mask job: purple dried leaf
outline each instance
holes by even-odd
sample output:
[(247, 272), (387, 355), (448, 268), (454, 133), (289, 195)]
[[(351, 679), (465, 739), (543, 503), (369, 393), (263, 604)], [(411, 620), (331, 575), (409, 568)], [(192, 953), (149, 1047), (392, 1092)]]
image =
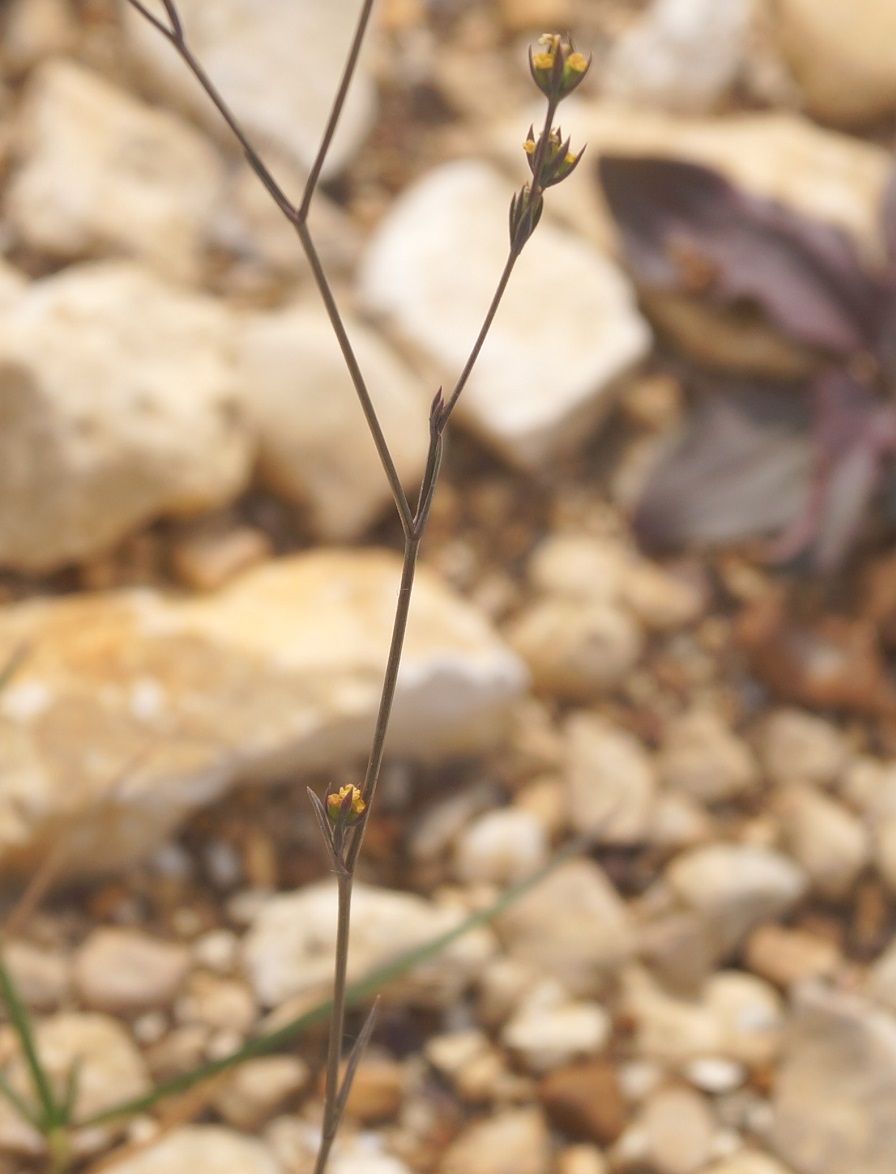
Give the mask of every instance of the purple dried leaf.
[[(798, 527), (811, 550), (813, 564), (820, 570), (831, 570), (841, 563), (856, 541), (873, 500), (883, 482), (886, 458), (896, 449), (896, 409), (844, 370), (831, 370), (819, 377), (811, 389), (812, 399), (815, 472), (807, 514), (810, 524)], [(778, 547), (787, 554), (788, 543), (793, 548), (792, 536), (784, 535)]]
[(718, 173), (704, 166), (671, 159), (606, 154), (599, 160), (599, 175), (612, 212), (620, 228), (625, 254), (640, 283), (657, 288), (698, 294), (726, 306), (742, 301), (757, 305), (779, 330), (795, 341), (835, 354), (845, 354), (870, 347), (877, 286), (863, 271), (859, 257), (845, 234), (835, 227), (812, 220), (777, 203), (742, 193)]
[(722, 383), (700, 393), (682, 433), (671, 444), (654, 469), (637, 508), (634, 524), (644, 544), (655, 550), (667, 550), (691, 544), (717, 544), (772, 533), (792, 523), (806, 507), (812, 459), (805, 397), (789, 386)]

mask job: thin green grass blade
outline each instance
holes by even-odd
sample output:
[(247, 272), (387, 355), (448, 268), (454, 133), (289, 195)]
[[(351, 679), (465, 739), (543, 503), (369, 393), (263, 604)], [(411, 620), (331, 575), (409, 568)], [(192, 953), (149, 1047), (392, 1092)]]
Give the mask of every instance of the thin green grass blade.
[(11, 975), (0, 952), (0, 997), (5, 1005), (13, 1028), (19, 1040), (25, 1062), (31, 1078), (40, 1112), (38, 1123), (41, 1132), (46, 1133), (60, 1124), (59, 1113), (51, 1083), (40, 1059), (29, 1013), (19, 994)]
[[(347, 988), (347, 1006), (353, 1007), (369, 998), (416, 966), (438, 956), (450, 945), (476, 928), (486, 924), (510, 907), (548, 876), (562, 862), (588, 846), (589, 841), (577, 839), (562, 849), (544, 866), (508, 889), (490, 905), (466, 917), (453, 928), (370, 972)], [(333, 1001), (328, 998), (276, 1030), (253, 1038), (234, 1052), (156, 1085), (146, 1093), (111, 1106), (96, 1114), (75, 1123), (75, 1127), (96, 1125), (114, 1119), (148, 1111), (164, 1098), (185, 1092), (197, 1084), (247, 1060), (275, 1050), (309, 1029), (328, 1020)]]
[(39, 1113), (14, 1089), (4, 1076), (0, 1073), (0, 1095), (9, 1101), (18, 1114), (36, 1130), (40, 1131)]

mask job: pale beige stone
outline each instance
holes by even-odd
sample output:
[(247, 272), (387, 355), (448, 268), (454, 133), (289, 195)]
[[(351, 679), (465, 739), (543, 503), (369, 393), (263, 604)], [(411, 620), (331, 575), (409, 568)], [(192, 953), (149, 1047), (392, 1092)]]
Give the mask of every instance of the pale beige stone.
[(237, 1066), (214, 1092), (213, 1101), (215, 1109), (231, 1127), (250, 1133), (256, 1133), (280, 1110), (306, 1088), (310, 1080), (310, 1072), (306, 1063), (299, 1056), (285, 1055), (273, 1055), (251, 1059)]
[(854, 1171), (864, 1174), (890, 1174), (896, 1149), (896, 1119), (891, 1111), (896, 1090), (896, 1021), (891, 1014), (858, 997), (812, 985), (802, 989), (785, 1043), (774, 1089), (774, 1150), (802, 1174), (841, 1174)]
[(703, 1170), (710, 1155), (715, 1124), (706, 1100), (694, 1091), (684, 1087), (671, 1086), (659, 1090), (648, 1099), (639, 1116), (637, 1124), (645, 1133), (645, 1155), (650, 1165), (659, 1174), (693, 1174)]
[(153, 938), (138, 930), (115, 927), (100, 927), (91, 932), (75, 955), (73, 975), (76, 990), (84, 1005), (94, 1010), (121, 1015), (133, 1014), (155, 1008), (164, 1008), (172, 1003), (185, 979), (189, 968), (190, 956), (188, 948), (182, 944)]
[(755, 790), (759, 782), (758, 766), (749, 749), (717, 712), (706, 709), (693, 709), (673, 720), (665, 732), (657, 765), (660, 780), (668, 787), (706, 803), (721, 802), (734, 799)]
[(785, 1165), (770, 1155), (753, 1150), (744, 1149), (708, 1167), (704, 1174), (794, 1174), (792, 1168)]
[(612, 49), (601, 79), (605, 92), (623, 100), (653, 105), (665, 110), (705, 112), (723, 98), (737, 76), (746, 55), (753, 4), (751, 0), (653, 0), (639, 20), (618, 39)]
[(600, 867), (588, 859), (566, 861), (495, 920), (496, 931), (511, 955), (538, 968), (542, 973), (556, 978), (574, 995), (585, 997), (597, 993), (610, 975), (631, 955), (634, 944), (626, 906)]
[(703, 595), (696, 586), (669, 572), (656, 563), (640, 558), (633, 558), (621, 582), (621, 600), (647, 629), (652, 631), (665, 632), (685, 626), (698, 618), (704, 607)]
[(768, 775), (777, 784), (803, 782), (825, 787), (834, 786), (849, 767), (851, 754), (843, 732), (833, 723), (813, 713), (791, 708), (782, 708), (774, 711), (762, 722), (757, 733), (757, 746), (760, 758)]
[(642, 967), (629, 967), (623, 973), (621, 985), (621, 1007), (633, 1023), (639, 1053), (669, 1065), (682, 1065), (694, 1059), (724, 1055), (722, 1042), (723, 1036), (722, 1024), (698, 993), (690, 998), (670, 993)]
[(850, 893), (870, 858), (869, 834), (861, 820), (841, 804), (807, 784), (794, 784), (783, 789), (776, 802), (776, 809), (781, 821), (785, 844), (795, 859), (805, 871), (814, 890), (826, 898), (842, 899)]
[(71, 958), (64, 949), (42, 947), (27, 941), (13, 940), (3, 944), (3, 962), (23, 1001), (28, 1008), (38, 1011), (56, 1010), (69, 993), (71, 986)]
[[(156, 847), (189, 813), (218, 797), (236, 781), (261, 780), (352, 763), (366, 752), (377, 706), (400, 572), (396, 557), (381, 551), (353, 552), (334, 550), (296, 556), (252, 570), (218, 593), (183, 602), (148, 590), (37, 600), (0, 611), (0, 648), (29, 647), (28, 659), (0, 699), (0, 870), (27, 869), (57, 841), (64, 845), (63, 866), (73, 873), (117, 867)], [(484, 620), (422, 569), (416, 587), (389, 745), (391, 753), (432, 758), (483, 749), (501, 738), (509, 707), (525, 686), (524, 671)]]
[(459, 879), (468, 882), (485, 881), (504, 886), (523, 879), (547, 862), (549, 851), (548, 837), (543, 826), (534, 814), (524, 810), (506, 808), (497, 811), (487, 812), (469, 824), (458, 839), (455, 852), (455, 870)]
[(749, 974), (735, 970), (722, 970), (709, 977), (703, 992), (703, 1000), (720, 1025), (721, 1034), (720, 1051), (722, 1055), (750, 1066), (769, 1065), (774, 1061), (780, 1048), (785, 1024), (784, 1007), (780, 995), (768, 982)]
[(701, 915), (717, 941), (720, 951), (725, 952), (735, 947), (752, 928), (760, 922), (788, 911), (804, 894), (807, 887), (805, 873), (788, 857), (772, 850), (748, 844), (718, 843), (695, 848), (678, 856), (667, 868), (665, 875), (675, 893), (684, 904)]
[[(239, 369), (247, 413), (257, 431), (261, 477), (275, 492), (306, 506), (314, 530), (323, 540), (338, 541), (356, 537), (391, 504), (391, 493), (346, 364), (325, 311), (317, 301), (250, 317), (240, 332)], [(346, 329), (406, 493), (411, 494), (423, 472), (429, 436), (428, 417), (430, 395), (403, 362), (372, 331), (345, 314)]]
[(182, 1023), (199, 1024), (212, 1030), (225, 1031), (241, 1038), (248, 1034), (257, 1016), (257, 1007), (251, 991), (244, 980), (226, 977), (202, 971), (198, 971), (192, 974), (175, 1008), (177, 1020)]
[(26, 72), (45, 58), (70, 52), (77, 41), (78, 27), (75, 16), (66, 0), (12, 0), (7, 4), (2, 27), (4, 68), (12, 75)]
[[(272, 898), (261, 907), (244, 941), (243, 963), (257, 999), (264, 1007), (272, 1007), (300, 995), (325, 993), (331, 981), (336, 932), (336, 886), (328, 881)], [(411, 894), (355, 884), (353, 900), (353, 933), (348, 974), (352, 980), (455, 927), (464, 912)], [(423, 962), (388, 987), (386, 997), (437, 1007), (450, 1005), (473, 980), (486, 960), (494, 953), (495, 945), (491, 931), (480, 927), (458, 938), (436, 957)]]
[(795, 76), (809, 112), (823, 120), (842, 125), (866, 124), (896, 109), (896, 74), (893, 69), (892, 47), (896, 37), (896, 9), (889, 0), (787, 0), (766, 0), (771, 19), (769, 23), (776, 45)]
[(106, 1165), (109, 1174), (183, 1174), (187, 1171), (202, 1171), (208, 1174), (279, 1174), (280, 1167), (267, 1147), (260, 1142), (219, 1126), (200, 1125), (182, 1127), (153, 1140), (144, 1148), (131, 1155)]
[(507, 630), (508, 640), (529, 666), (536, 689), (564, 700), (589, 701), (621, 684), (640, 659), (643, 641), (639, 627), (630, 615), (614, 605), (559, 597), (533, 601), (517, 616)]
[(108, 262), (72, 268), (30, 285), (25, 295), (8, 305), (0, 323), (0, 394), (4, 407), (4, 425), (0, 439), (0, 563), (27, 572), (45, 572), (105, 550), (136, 526), (161, 514), (186, 515), (230, 500), (245, 486), (250, 471), (251, 439), (239, 409), (230, 341), (232, 322), (229, 313), (209, 298), (168, 285), (132, 263)]
[(646, 750), (634, 736), (603, 718), (582, 712), (570, 718), (564, 727), (566, 752), (565, 777), (570, 822), (578, 832), (592, 836), (600, 843), (629, 844), (645, 841), (649, 836), (657, 786), (654, 766)]
[(602, 1051), (609, 1039), (612, 1027), (608, 1013), (596, 1002), (570, 1000), (560, 983), (548, 978), (532, 991), (513, 1017), (504, 1026), (501, 1033), (501, 1043), (533, 1073), (542, 1073)]
[(147, 106), (84, 67), (62, 59), (50, 59), (29, 80), (16, 129), (19, 162), (8, 189), (5, 206), (13, 230), (32, 248), (61, 260), (124, 254), (144, 261), (168, 277), (192, 281), (200, 276), (208, 220), (220, 195), (223, 173), (217, 154), (201, 134), (173, 114)]
[(621, 542), (601, 539), (575, 532), (558, 532), (546, 536), (534, 550), (528, 565), (528, 575), (533, 586), (544, 594), (571, 598), (575, 600), (614, 603), (621, 598), (630, 568), (632, 554)]
[(781, 998), (768, 983), (739, 971), (718, 971), (702, 986), (688, 995), (671, 992), (641, 967), (630, 967), (624, 972), (622, 984), (623, 1008), (634, 1020), (640, 1051), (654, 1059), (676, 1065), (683, 1065), (699, 1059), (719, 1058), (753, 1066), (771, 1063), (780, 1049), (784, 1020)]
[[(650, 334), (637, 309), (628, 280), (615, 264), (588, 243), (545, 222), (527, 243), (458, 407), (458, 416), (513, 463), (528, 469), (548, 466), (559, 454), (581, 445), (610, 407), (615, 381), (647, 354)], [(428, 358), (447, 389), (451, 388), (466, 360), (507, 258), (507, 215), (512, 188), (494, 168), (475, 160), (451, 162), (432, 172), (399, 199), (375, 231), (362, 264), (359, 290), (365, 306), (385, 319), (388, 328)]]
[(548, 1167), (550, 1150), (548, 1130), (540, 1110), (527, 1108), (504, 1109), (492, 1116), (467, 1126), (443, 1156), (439, 1168), (440, 1174), (502, 1174), (509, 1169), (516, 1174), (543, 1174)]

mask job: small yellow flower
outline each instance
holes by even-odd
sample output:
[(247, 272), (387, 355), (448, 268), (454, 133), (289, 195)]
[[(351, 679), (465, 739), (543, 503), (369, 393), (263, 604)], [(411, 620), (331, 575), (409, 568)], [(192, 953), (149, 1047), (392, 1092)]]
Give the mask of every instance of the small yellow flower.
[(339, 790), (328, 795), (326, 799), (327, 813), (332, 822), (336, 822), (344, 812), (349, 815), (355, 817), (360, 815), (364, 812), (366, 805), (358, 788), (350, 783), (342, 786)]
[(536, 85), (550, 100), (556, 103), (572, 93), (582, 80), (590, 67), (591, 59), (575, 49), (570, 41), (562, 38), (559, 34), (544, 34), (536, 41), (540, 49), (530, 48), (530, 70)]

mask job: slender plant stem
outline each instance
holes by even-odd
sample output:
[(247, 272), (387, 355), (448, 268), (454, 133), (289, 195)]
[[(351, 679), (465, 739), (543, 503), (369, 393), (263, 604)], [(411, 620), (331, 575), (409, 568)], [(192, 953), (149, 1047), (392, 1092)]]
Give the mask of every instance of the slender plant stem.
[(443, 414), (445, 423), (448, 419), (468, 381), (499, 307), (514, 267), (521, 251), (511, 249), (492, 299), (473, 347), (451, 393), (446, 402)]
[[(543, 191), (540, 178), (559, 97), (549, 97), (545, 126), (532, 163), (533, 179), (527, 202), (528, 232), (513, 234), (509, 254), (474, 344), (447, 400), (438, 392), (431, 409), (429, 451), (416, 510), (412, 510), (308, 225), (309, 210), (357, 65), (374, 0), (362, 1), (352, 41), (322, 139), (297, 206), (289, 199), (247, 137), (235, 115), (188, 46), (175, 0), (162, 0), (169, 22), (168, 26), (150, 13), (141, 0), (128, 2), (170, 41), (235, 136), (251, 167), (279, 209), (295, 229), (339, 345), (392, 494), (404, 532), (403, 564), (389, 649), (366, 770), (359, 795), (363, 802), (361, 816), (353, 826), (342, 825), (326, 840), (337, 877), (338, 911), (321, 1143), (315, 1165), (315, 1174), (325, 1174), (359, 1054), (372, 1026), (368, 1024), (341, 1083), (340, 1067), (346, 1010), (352, 992), (347, 982), (353, 886), (356, 868), (381, 771), (406, 635), (417, 562), (441, 466), (444, 430), (477, 361), (523, 247), (532, 229)], [(321, 804), (322, 831), (327, 839), (327, 814)], [(559, 80), (560, 58), (557, 54), (554, 77)]]
[(343, 321), (306, 222), (296, 222), (296, 229), (325, 309), (339, 345), (391, 490), (406, 539), (411, 532), (413, 525), (412, 511), (371, 398), (352, 347)]
[(324, 1174), (331, 1150), (339, 1127), (341, 1114), (340, 1082), (339, 1077), (346, 1008), (348, 954), (351, 924), (351, 906), (353, 891), (353, 875), (349, 870), (339, 875), (337, 892), (338, 898), (337, 933), (331, 1016), (329, 1031), (323, 1123), (321, 1141), (313, 1174)]
[[(497, 286), (474, 344), (441, 413), (441, 426), (444, 427), (468, 381), (483, 346), (501, 302), (517, 260), (521, 254), (525, 242), (517, 245), (513, 241)], [(548, 103), (544, 124), (533, 162), (533, 175), (539, 176), (557, 108), (557, 101), (552, 99)], [(543, 195), (543, 189), (537, 180), (533, 180), (531, 198), (534, 202)]]
[(307, 180), (298, 213), (299, 221), (303, 223), (307, 218), (309, 208), (345, 102), (356, 67), (367, 29), (374, 0), (364, 0), (336, 95), (334, 99), (322, 140)]

